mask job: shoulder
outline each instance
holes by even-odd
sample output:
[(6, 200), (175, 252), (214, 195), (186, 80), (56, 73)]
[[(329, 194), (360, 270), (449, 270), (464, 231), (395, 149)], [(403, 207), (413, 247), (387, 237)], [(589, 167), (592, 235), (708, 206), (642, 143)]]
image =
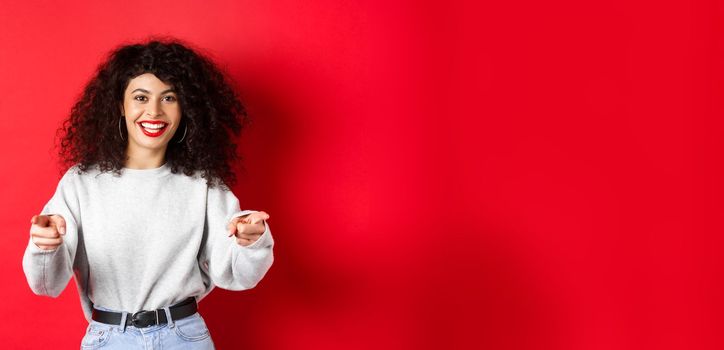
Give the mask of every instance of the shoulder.
[(81, 164), (77, 163), (73, 165), (68, 169), (67, 169), (63, 177), (68, 177), (79, 176), (81, 173), (80, 165)]
[(67, 182), (71, 180), (80, 176), (82, 172), (80, 168), (80, 164), (76, 163), (66, 170), (64, 174), (62, 176), (60, 180), (61, 183)]
[(80, 167), (76, 164), (67, 169), (58, 182), (58, 189), (64, 188), (75, 187), (77, 180), (80, 175)]
[(76, 163), (67, 169), (61, 178), (60, 182), (67, 185), (71, 185), (80, 184), (84, 182), (91, 181), (96, 178), (97, 175), (101, 173), (99, 167), (96, 165), (91, 165), (84, 168), (80, 163)]
[(171, 173), (170, 175), (176, 178), (180, 179), (184, 182), (195, 185), (201, 185), (205, 183), (205, 179), (203, 177), (203, 172), (200, 170), (193, 171), (190, 175), (185, 174), (183, 170), (176, 173)]
[(202, 170), (195, 170), (192, 175), (185, 176), (189, 179), (187, 180), (205, 187), (210, 191), (215, 190), (224, 190), (228, 191), (231, 189), (222, 181), (217, 179), (216, 181), (209, 181), (205, 176), (205, 172)]

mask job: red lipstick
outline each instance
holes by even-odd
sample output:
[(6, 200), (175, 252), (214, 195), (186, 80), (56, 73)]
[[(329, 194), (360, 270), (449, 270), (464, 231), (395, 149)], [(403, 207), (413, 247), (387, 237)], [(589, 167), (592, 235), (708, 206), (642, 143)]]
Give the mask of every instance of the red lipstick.
[[(137, 122), (137, 124), (142, 131), (146, 136), (153, 137), (157, 137), (163, 134), (167, 128), (168, 124), (164, 122), (158, 121), (153, 121), (147, 120), (145, 121)], [(158, 129), (148, 128), (143, 127), (141, 123), (154, 126), (161, 125), (162, 127)]]

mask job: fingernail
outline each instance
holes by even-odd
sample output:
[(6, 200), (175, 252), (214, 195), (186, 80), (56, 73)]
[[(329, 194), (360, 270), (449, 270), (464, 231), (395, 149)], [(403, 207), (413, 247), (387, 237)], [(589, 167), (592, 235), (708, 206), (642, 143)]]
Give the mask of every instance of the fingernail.
[(60, 232), (63, 236), (64, 235), (66, 234), (66, 230), (65, 227), (62, 227), (60, 228)]

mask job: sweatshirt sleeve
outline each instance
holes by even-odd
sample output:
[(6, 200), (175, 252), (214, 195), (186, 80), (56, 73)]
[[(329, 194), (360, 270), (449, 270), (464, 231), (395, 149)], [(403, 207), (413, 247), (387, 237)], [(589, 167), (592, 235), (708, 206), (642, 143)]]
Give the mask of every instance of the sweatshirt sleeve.
[(63, 237), (63, 242), (53, 250), (43, 250), (33, 243), (29, 235), (28, 244), (24, 253), (22, 264), (27, 281), (31, 289), (36, 294), (57, 297), (65, 288), (73, 274), (73, 265), (78, 239), (78, 229), (80, 225), (79, 204), (73, 183), (71, 168), (59, 181), (54, 194), (41, 211), (39, 215), (49, 215), (56, 214), (62, 216), (66, 223), (66, 233)]
[(255, 242), (247, 246), (239, 245), (234, 236), (229, 237), (227, 227), (231, 219), (238, 216), (242, 216), (258, 211), (252, 210), (240, 210), (239, 201), (232, 191), (216, 187), (208, 189), (206, 207), (206, 221), (204, 227), (204, 243), (199, 259), (200, 268), (206, 273), (213, 285), (229, 290), (241, 290), (250, 289), (256, 286), (270, 268), (273, 262), (273, 249), (274, 241), (268, 224), (264, 220), (265, 231)]

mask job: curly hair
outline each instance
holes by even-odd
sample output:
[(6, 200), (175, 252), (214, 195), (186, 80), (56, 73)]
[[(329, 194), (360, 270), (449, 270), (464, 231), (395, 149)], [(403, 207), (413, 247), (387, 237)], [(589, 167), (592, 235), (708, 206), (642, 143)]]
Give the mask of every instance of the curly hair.
[(111, 171), (119, 176), (126, 160), (126, 148), (127, 130), (119, 131), (119, 105), (123, 103), (124, 93), (130, 80), (144, 73), (151, 73), (166, 84), (173, 86), (176, 91), (182, 115), (180, 128), (188, 127), (183, 143), (177, 143), (177, 134), (168, 144), (165, 157), (172, 173), (181, 173), (191, 176), (199, 171), (210, 187), (216, 185), (233, 185), (237, 179), (230, 164), (242, 157), (235, 152), (237, 147), (231, 134), (238, 136), (249, 120), (245, 107), (232, 87), (228, 75), (208, 57), (200, 54), (200, 50), (178, 39), (151, 37), (143, 42), (117, 46), (98, 67), (56, 134), (56, 148), (59, 140), (61, 168), (65, 171), (74, 165), (83, 173), (96, 164), (102, 172)]

